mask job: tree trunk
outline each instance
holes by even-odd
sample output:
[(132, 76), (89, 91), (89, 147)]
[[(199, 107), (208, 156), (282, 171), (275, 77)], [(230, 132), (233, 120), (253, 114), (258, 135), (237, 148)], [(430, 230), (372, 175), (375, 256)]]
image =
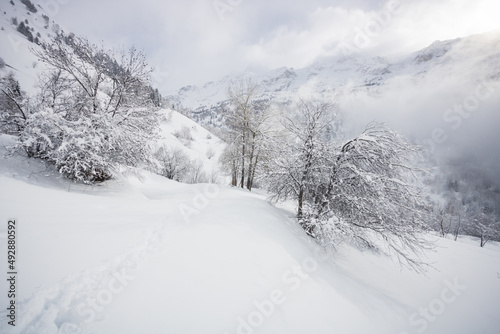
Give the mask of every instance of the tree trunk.
[(298, 202), (297, 217), (300, 221), (301, 217), (302, 219), (303, 213), (302, 209), (303, 205), (303, 193), (304, 193), (302, 185), (301, 184), (298, 196)]
[(249, 188), (250, 192), (253, 186), (253, 182), (255, 175), (256, 170), (258, 162), (259, 155), (257, 154), (255, 158), (255, 162), (253, 163), (253, 167), (251, 173), (250, 184), (248, 190)]
[(444, 222), (444, 212), (443, 212), (441, 217), (440, 224), (441, 236), (444, 237), (445, 237)]
[(458, 225), (455, 232), (455, 239), (453, 240), (457, 241), (459, 233), (461, 222), (461, 215), (459, 215)]
[(253, 165), (254, 154), (255, 146), (255, 133), (252, 133), (252, 143), (250, 151), (249, 160), (248, 174), (247, 178), (247, 182), (246, 186), (248, 190), (251, 190), (251, 184)]
[(232, 163), (232, 186), (237, 186), (237, 169), (236, 160), (234, 159)]
[(245, 172), (245, 153), (246, 149), (245, 147), (245, 143), (243, 143), (242, 148), (241, 163), (242, 167), (241, 168), (241, 175), (240, 184), (241, 188), (244, 188)]

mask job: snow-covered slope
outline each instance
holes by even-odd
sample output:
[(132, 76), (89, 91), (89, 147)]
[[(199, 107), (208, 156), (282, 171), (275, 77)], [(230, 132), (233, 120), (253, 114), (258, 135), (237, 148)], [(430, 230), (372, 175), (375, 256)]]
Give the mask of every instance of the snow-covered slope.
[(152, 145), (159, 147), (163, 146), (171, 150), (181, 150), (194, 163), (200, 164), (202, 170), (205, 174), (206, 180), (215, 183), (224, 182), (224, 172), (220, 170), (219, 159), (226, 145), (222, 140), (200, 125), (187, 117), (174, 110), (168, 109), (164, 109), (160, 111), (162, 120), (160, 126), (159, 138)]
[[(118, 179), (93, 187), (74, 184), (67, 180), (50, 176), (50, 168), (38, 161), (18, 156), (5, 156), (5, 147), (13, 143), (11, 136), (1, 136), (0, 169), (0, 249), (6, 253), (7, 219), (17, 219), (17, 242), (16, 327), (7, 324), (7, 280), (0, 279), (1, 333), (223, 333), (497, 333), (500, 328), (500, 267), (500, 245), (492, 243), (481, 249), (476, 240), (462, 239), (457, 242), (438, 238), (436, 252), (427, 254), (435, 268), (425, 276), (403, 270), (384, 257), (344, 247), (334, 254), (321, 253), (293, 222), (291, 212), (271, 206), (263, 195), (212, 184), (185, 185), (145, 172)], [(4, 255), (0, 269), (5, 275), (7, 263)]]
[[(30, 93), (35, 91), (35, 87), (38, 69), (40, 65), (37, 59), (29, 49), (40, 48), (36, 42), (48, 41), (59, 32), (64, 29), (50, 16), (57, 13), (58, 3), (29, 1), (37, 11), (29, 11), (28, 7), (19, 0), (0, 1), (0, 44), (2, 47), (0, 50), (0, 56), (8, 66), (2, 71), (12, 71), (21, 84), (22, 89)], [(18, 28), (21, 23), (25, 26), (25, 34), (21, 33)], [(32, 41), (29, 41), (27, 35), (31, 35)], [(67, 29), (65, 32), (70, 33)]]

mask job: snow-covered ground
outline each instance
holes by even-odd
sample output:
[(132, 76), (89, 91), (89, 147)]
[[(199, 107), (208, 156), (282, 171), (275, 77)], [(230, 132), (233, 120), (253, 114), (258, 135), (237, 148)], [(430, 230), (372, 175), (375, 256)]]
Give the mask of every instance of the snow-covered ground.
[[(43, 163), (20, 156), (6, 156), (3, 148), (13, 141), (11, 137), (1, 136), (0, 169), (0, 214), (1, 270), (4, 276), (0, 283), (1, 298), (0, 333), (229, 333), (499, 333), (500, 327), (500, 246), (492, 243), (481, 249), (477, 240), (461, 239), (457, 242), (437, 237), (437, 250), (427, 255), (436, 269), (424, 276), (400, 268), (387, 258), (344, 246), (333, 254), (322, 253), (293, 222), (292, 212), (274, 207), (265, 200), (265, 195), (213, 184), (185, 185), (145, 172), (120, 178), (94, 187), (78, 185), (53, 175)], [(7, 311), (7, 221), (14, 218), (17, 222), (17, 270), (16, 327), (8, 325)]]

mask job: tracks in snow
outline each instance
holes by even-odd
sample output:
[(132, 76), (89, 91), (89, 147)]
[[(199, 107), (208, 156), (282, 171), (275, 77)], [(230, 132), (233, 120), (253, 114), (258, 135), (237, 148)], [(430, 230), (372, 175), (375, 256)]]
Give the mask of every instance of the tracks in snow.
[[(15, 327), (11, 326), (4, 322), (0, 325), (0, 333), (22, 334), (90, 334), (88, 327), (92, 322), (102, 319), (104, 310), (112, 301), (116, 295), (126, 290), (127, 286), (134, 283), (135, 271), (143, 260), (150, 255), (162, 249), (165, 239), (167, 222), (163, 221), (160, 226), (152, 228), (149, 236), (126, 253), (109, 260), (98, 266), (65, 278), (58, 283), (50, 286), (37, 288), (31, 297), (18, 303), (18, 310)], [(1, 318), (6, 319), (7, 312), (1, 311)]]

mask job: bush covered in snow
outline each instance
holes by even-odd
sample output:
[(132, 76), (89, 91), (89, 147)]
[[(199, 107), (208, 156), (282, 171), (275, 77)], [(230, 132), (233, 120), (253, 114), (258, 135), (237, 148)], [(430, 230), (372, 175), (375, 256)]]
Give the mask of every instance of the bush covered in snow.
[(196, 183), (209, 182), (208, 177), (204, 171), (203, 162), (198, 160), (192, 159), (179, 148), (170, 148), (162, 145), (155, 153), (155, 157), (158, 166), (157, 170), (158, 174), (165, 176), (166, 178), (181, 182), (190, 183)]
[(191, 129), (187, 126), (184, 125), (178, 130), (174, 132), (174, 135), (184, 146), (189, 147), (191, 146), (191, 142), (193, 141), (193, 137), (191, 133)]

